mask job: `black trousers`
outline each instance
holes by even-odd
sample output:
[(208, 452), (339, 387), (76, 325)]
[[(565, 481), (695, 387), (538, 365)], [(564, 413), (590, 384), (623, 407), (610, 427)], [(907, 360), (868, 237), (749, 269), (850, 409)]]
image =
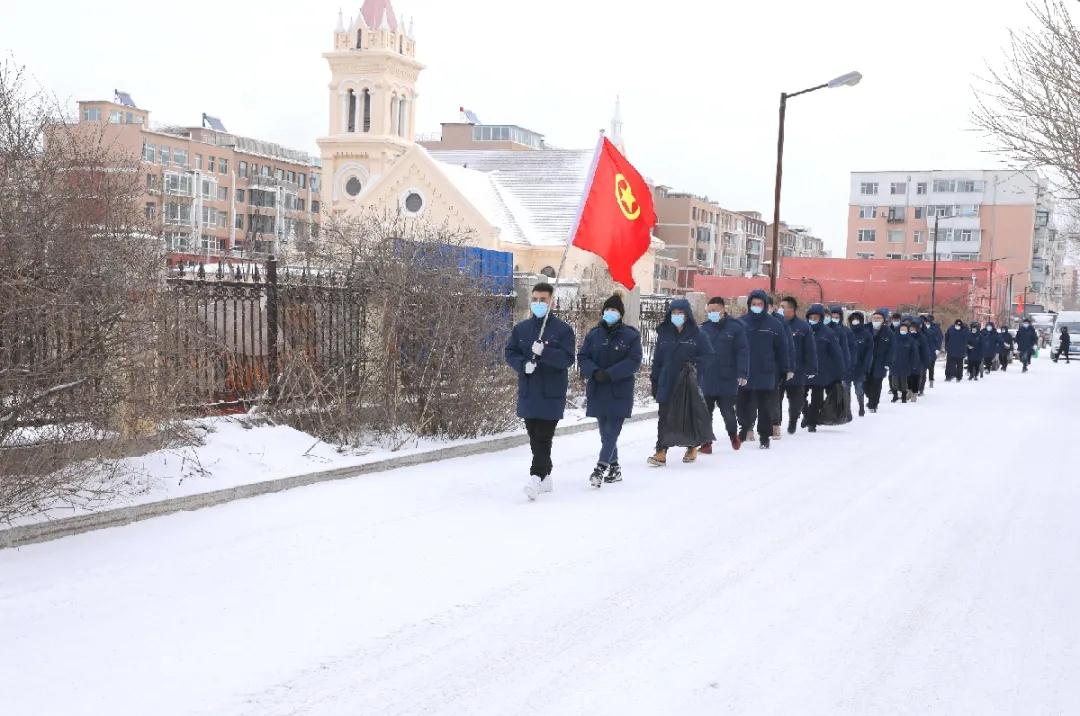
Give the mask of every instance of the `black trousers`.
[(723, 420), (725, 425), (725, 430), (729, 437), (736, 435), (738, 428), (736, 410), (736, 396), (728, 396), (706, 396), (706, 402), (709, 409), (711, 419), (715, 409), (719, 408)]
[(1071, 363), (1070, 352), (1070, 346), (1062, 344), (1059, 348), (1059, 352), (1058, 357), (1059, 360), (1063, 358), (1067, 363)]
[(665, 451), (671, 446), (666, 445), (662, 443), (662, 437), (666, 431), (667, 424), (670, 414), (670, 402), (666, 403), (659, 403), (658, 408), (657, 439), (656, 446), (656, 452)]
[(809, 386), (809, 404), (805, 411), (807, 427), (816, 427), (824, 400), (825, 386)]
[(964, 369), (964, 357), (951, 357), (947, 357), (945, 374), (947, 380), (951, 379), (962, 380)]
[(968, 377), (969, 380), (978, 378), (980, 375), (982, 364), (981, 360), (972, 359), (968, 359), (967, 363)]
[[(788, 421), (789, 425), (796, 424), (803, 413), (806, 405), (806, 390), (805, 386), (790, 386), (783, 388), (787, 398), (788, 410)], [(780, 425), (782, 421), (782, 415), (778, 412), (774, 419), (774, 425)]]
[(1033, 350), (1027, 350), (1025, 351), (1021, 351), (1020, 356), (1020, 360), (1022, 364), (1025, 368), (1028, 367), (1033, 357)]
[(999, 360), (1002, 371), (1007, 371), (1007, 368), (1011, 361), (1011, 350), (1007, 349), (1003, 349), (999, 354)]
[(936, 356), (935, 358), (928, 367), (928, 378), (930, 382), (934, 382), (935, 378)]
[(549, 476), (552, 471), (551, 451), (556, 428), (559, 421), (555, 420), (534, 419), (526, 418), (525, 423), (527, 432), (529, 437), (532, 454), (532, 461), (530, 474), (543, 478)]
[(782, 381), (781, 381), (774, 394), (774, 401), (771, 413), (773, 427), (782, 425), (784, 396), (786, 392)]
[(986, 372), (990, 372), (994, 370), (993, 366), (994, 360), (993, 356), (984, 359), (984, 367)]
[(867, 407), (875, 411), (879, 406), (884, 378), (868, 377), (865, 383), (865, 388), (867, 399)]
[(775, 402), (775, 390), (771, 389), (761, 390), (741, 389), (739, 393), (738, 400), (738, 420), (741, 432), (740, 437), (745, 438), (747, 432), (751, 429), (756, 417), (756, 428), (759, 439), (772, 436), (772, 409)]

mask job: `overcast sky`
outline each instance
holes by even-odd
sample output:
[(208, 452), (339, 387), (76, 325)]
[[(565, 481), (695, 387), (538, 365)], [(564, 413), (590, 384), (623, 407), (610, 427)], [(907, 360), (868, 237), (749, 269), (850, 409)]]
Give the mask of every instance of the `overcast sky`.
[[(772, 213), (778, 96), (857, 69), (866, 77), (858, 87), (822, 91), (793, 100), (788, 109), (783, 219), (811, 227), (836, 254), (843, 256), (849, 171), (858, 170), (1000, 167), (969, 123), (973, 84), (989, 60), (998, 61), (1009, 29), (1029, 22), (1021, 0), (907, 0), (885, 3), (862, 0), (757, 0), (748, 4), (691, 0), (545, 0), (541, 2), (411, 0), (393, 4), (400, 15), (414, 16), (419, 58), (428, 68), (421, 74), (418, 131), (434, 131), (463, 104), (488, 123), (515, 123), (545, 134), (553, 145), (570, 148), (592, 147), (598, 129), (608, 125), (616, 94), (621, 94), (628, 153), (641, 172), (655, 181), (713, 198), (727, 208)], [(139, 1), (5, 0), (0, 48), (28, 67), (38, 82), (64, 100), (110, 99), (114, 88), (124, 89), (159, 122), (198, 124), (202, 111), (221, 117), (229, 130), (317, 153), (315, 138), (326, 131), (328, 69), (321, 53), (330, 48), (339, 3), (327, 0), (189, 1), (176, 5)], [(342, 6), (347, 20), (363, 3)]]

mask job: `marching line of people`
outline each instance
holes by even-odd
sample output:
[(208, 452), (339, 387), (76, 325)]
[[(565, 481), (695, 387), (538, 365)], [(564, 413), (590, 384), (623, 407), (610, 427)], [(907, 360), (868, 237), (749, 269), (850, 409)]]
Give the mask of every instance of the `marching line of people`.
[[(905, 316), (879, 307), (867, 321), (863, 312), (851, 312), (845, 325), (843, 307), (812, 304), (800, 318), (798, 299), (786, 296), (774, 310), (767, 292), (758, 289), (749, 294), (747, 312), (738, 318), (729, 314), (723, 297), (709, 299), (704, 322), (699, 324), (687, 299), (672, 299), (663, 321), (657, 327), (650, 374), (652, 398), (658, 403), (657, 442), (646, 462), (655, 469), (667, 466), (669, 449), (683, 447), (682, 463), (694, 463), (701, 454), (712, 455), (716, 442), (713, 419), (718, 408), (729, 445), (737, 452), (745, 443), (757, 441), (763, 450), (784, 435), (784, 402), (787, 406), (786, 434), (795, 435), (800, 427), (813, 434), (822, 424), (841, 424), (852, 419), (850, 395), (854, 391), (859, 417), (878, 412), (886, 383), (894, 403), (914, 403), (934, 386), (936, 361), (944, 352), (946, 382), (963, 380), (966, 360), (967, 380), (978, 380), (994, 370), (1007, 370), (1015, 347), (1027, 373), (1039, 338), (1027, 319), (1014, 337), (1005, 328), (958, 321), (944, 333), (931, 315)], [(624, 322), (625, 307), (620, 293), (605, 300), (598, 324), (588, 332), (577, 351), (573, 328), (551, 312), (555, 288), (539, 282), (530, 296), (530, 317), (514, 326), (505, 348), (506, 361), (518, 374), (517, 414), (525, 423), (533, 457), (525, 493), (530, 501), (553, 489), (551, 450), (556, 427), (564, 415), (570, 371), (575, 363), (586, 384), (586, 415), (597, 419), (601, 439), (597, 464), (587, 480), (595, 488), (622, 480), (617, 439), (634, 406), (636, 378), (644, 357), (640, 331)]]

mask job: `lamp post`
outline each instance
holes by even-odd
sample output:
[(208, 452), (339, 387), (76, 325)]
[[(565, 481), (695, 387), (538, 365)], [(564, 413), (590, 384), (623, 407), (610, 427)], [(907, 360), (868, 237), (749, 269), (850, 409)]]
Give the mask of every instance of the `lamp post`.
[(770, 268), (770, 292), (775, 293), (777, 283), (779, 263), (779, 229), (783, 158), (786, 106), (788, 99), (825, 88), (834, 88), (857, 85), (863, 77), (860, 72), (850, 72), (823, 84), (792, 93), (781, 93), (779, 112), (779, 121), (775, 186), (772, 243), (773, 259)]

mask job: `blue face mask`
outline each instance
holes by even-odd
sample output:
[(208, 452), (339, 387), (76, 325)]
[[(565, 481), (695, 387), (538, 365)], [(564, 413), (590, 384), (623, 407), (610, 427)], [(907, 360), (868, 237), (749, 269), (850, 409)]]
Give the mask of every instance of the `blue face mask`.
[(892, 321), (891, 323), (892, 327), (897, 328), (900, 326), (900, 322), (898, 321)]
[(820, 321), (817, 317), (813, 317), (808, 319), (809, 324), (812, 326), (818, 325)]
[(681, 314), (673, 314), (671, 317), (671, 321), (674, 326), (678, 328), (683, 326), (685, 322), (685, 316)]
[(603, 314), (603, 321), (609, 325), (613, 325), (619, 322), (621, 317), (618, 311), (613, 309), (606, 309)]
[(755, 314), (761, 314), (764, 310), (764, 306), (754, 305), (750, 307), (750, 311)]
[(718, 323), (722, 317), (722, 313), (713, 311), (712, 312), (708, 312), (707, 316), (710, 321), (714, 323)]
[(825, 325), (829, 325), (832, 321), (832, 320), (831, 316), (826, 316), (823, 318), (823, 322)]
[(548, 312), (548, 304), (541, 302), (532, 302), (530, 305), (530, 309), (533, 315), (537, 318), (544, 318)]

